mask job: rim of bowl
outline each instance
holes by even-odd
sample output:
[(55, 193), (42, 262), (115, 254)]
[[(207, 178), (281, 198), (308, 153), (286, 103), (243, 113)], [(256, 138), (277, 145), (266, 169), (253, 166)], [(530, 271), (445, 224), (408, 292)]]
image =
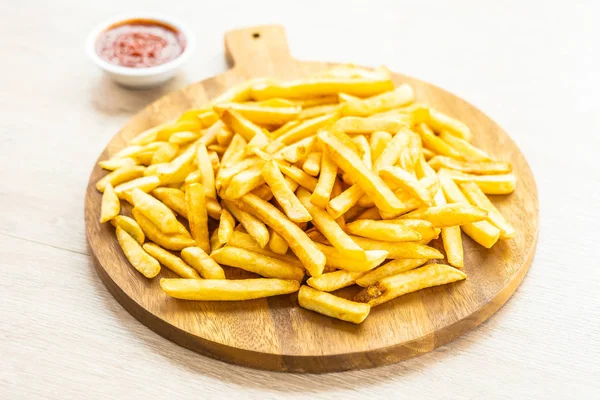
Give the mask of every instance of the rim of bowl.
[[(104, 70), (116, 74), (130, 76), (150, 76), (160, 74), (180, 67), (191, 55), (195, 49), (196, 43), (196, 38), (194, 34), (186, 24), (172, 17), (160, 14), (150, 13), (129, 13), (115, 16), (108, 19), (97, 25), (91, 32), (86, 39), (85, 48), (86, 53), (91, 60), (98, 66)], [(102, 59), (97, 53), (95, 49), (95, 45), (98, 38), (101, 33), (115, 24), (133, 19), (145, 19), (158, 21), (172, 26), (180, 31), (186, 41), (184, 51), (176, 58), (166, 63), (152, 67), (144, 68), (131, 68), (112, 64)]]

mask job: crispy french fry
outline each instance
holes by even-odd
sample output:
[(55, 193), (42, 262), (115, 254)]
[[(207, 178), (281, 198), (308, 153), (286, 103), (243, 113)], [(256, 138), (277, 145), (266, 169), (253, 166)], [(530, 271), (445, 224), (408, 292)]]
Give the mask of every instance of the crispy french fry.
[(304, 277), (304, 273), (303, 269), (299, 267), (276, 258), (266, 256), (262, 254), (253, 252), (245, 249), (227, 246), (211, 253), (211, 258), (221, 264), (246, 270), (268, 278), (273, 278), (294, 280), (301, 281)]
[(117, 228), (121, 228), (137, 241), (140, 245), (144, 243), (145, 239), (145, 236), (141, 228), (137, 222), (133, 219), (126, 216), (119, 215), (111, 220), (111, 224)]
[[(333, 218), (337, 218), (344, 214), (354, 206), (357, 204), (360, 199), (364, 196), (364, 192), (359, 185), (355, 184), (350, 187), (344, 191), (339, 195), (330, 200), (326, 207), (327, 210)], [(311, 200), (312, 203), (312, 197)]]
[(228, 243), (233, 233), (235, 226), (235, 220), (232, 214), (227, 210), (223, 210), (221, 214), (220, 220), (218, 228), (218, 246), (219, 248)]
[(389, 276), (400, 274), (400, 273), (414, 269), (426, 263), (428, 259), (395, 259), (367, 273), (356, 279), (356, 282), (359, 286), (366, 287), (370, 286), (383, 279)]
[(368, 195), (372, 197), (378, 208), (384, 211), (392, 213), (397, 212), (404, 207), (393, 193), (378, 176), (368, 169), (355, 153), (333, 135), (326, 131), (321, 131), (318, 136), (322, 143), (327, 146), (327, 150), (336, 164), (343, 170), (352, 176), (356, 182)]
[(320, 116), (337, 112), (339, 109), (339, 104), (326, 104), (312, 107), (304, 108), (298, 116), (298, 120), (304, 120)]
[[(328, 152), (324, 152), (321, 161), (320, 174), (316, 185), (310, 198), (310, 203), (321, 208), (326, 208), (329, 202), (336, 179), (338, 168)], [(340, 217), (343, 212), (338, 215), (334, 218)]]
[(467, 198), (471, 204), (486, 210), (488, 213), (488, 220), (500, 230), (500, 238), (504, 239), (513, 238), (516, 234), (515, 229), (509, 224), (497, 208), (492, 203), (475, 182), (464, 182), (459, 184), (459, 186), (462, 192)]
[(421, 137), (424, 146), (428, 148), (437, 154), (438, 154), (458, 159), (462, 159), (463, 157), (461, 153), (456, 150), (444, 141), (435, 135), (428, 125), (421, 123), (416, 126), (415, 130)]
[(357, 278), (364, 274), (361, 272), (353, 272), (342, 270), (326, 273), (325, 273), (318, 277), (312, 277), (307, 280), (308, 285), (318, 290), (325, 292), (331, 292), (354, 284)]
[(181, 259), (173, 254), (165, 250), (161, 247), (153, 243), (146, 243), (141, 247), (149, 254), (157, 260), (163, 265), (181, 277), (190, 279), (199, 278), (198, 273)]
[(148, 129), (140, 133), (130, 140), (128, 144), (131, 145), (142, 145), (150, 143), (156, 140), (157, 133), (169, 124), (168, 123), (164, 123)]
[(162, 278), (160, 282), (162, 290), (170, 296), (178, 299), (189, 300), (214, 301), (231, 301), (248, 300), (292, 293), (298, 291), (300, 286), (299, 282), (294, 280), (266, 279), (224, 280), (200, 279), (166, 279)]
[(303, 267), (303, 266), (299, 259), (293, 255), (289, 254), (278, 254), (266, 248), (261, 248), (260, 246), (249, 234), (234, 230), (233, 234), (228, 242), (228, 245), (233, 247), (242, 248), (257, 253), (265, 255), (270, 257), (279, 259), (295, 266)]
[(157, 199), (137, 188), (134, 188), (129, 192), (134, 206), (164, 233), (171, 234), (176, 233), (180, 231), (179, 224), (176, 217), (171, 209)]
[(428, 204), (432, 202), (432, 196), (428, 189), (424, 186), (413, 176), (399, 167), (387, 166), (379, 169), (379, 174), (384, 180), (392, 183), (400, 188), (410, 195), (418, 199), (423, 203)]
[(401, 225), (419, 233), (421, 236), (421, 241), (428, 241), (435, 239), (439, 236), (439, 229), (434, 227), (434, 225), (429, 221), (418, 219), (389, 219), (385, 222)]
[(168, 141), (171, 136), (176, 132), (189, 131), (194, 131), (202, 128), (202, 123), (198, 120), (183, 120), (166, 125), (159, 131), (157, 133), (156, 137), (156, 141)]
[(197, 140), (200, 136), (197, 132), (187, 131), (183, 131), (181, 132), (177, 132), (173, 134), (168, 138), (168, 142), (176, 145), (180, 145), (187, 144), (190, 142)]
[(151, 193), (155, 197), (176, 213), (181, 216), (187, 219), (187, 210), (185, 202), (185, 193), (179, 189), (163, 187), (155, 188)]
[(115, 170), (111, 172), (105, 176), (96, 183), (96, 187), (98, 191), (103, 192), (107, 184), (111, 184), (113, 188), (121, 184), (143, 176), (145, 168), (142, 166), (133, 165), (131, 166), (126, 166)]
[(169, 235), (165, 234), (144, 215), (138, 210), (135, 207), (132, 211), (133, 216), (142, 229), (147, 238), (153, 242), (166, 249), (178, 251), (186, 247), (196, 246), (196, 242), (191, 238), (178, 233), (179, 234)]
[(262, 175), (262, 170), (265, 163), (259, 163), (236, 174), (227, 185), (225, 192), (221, 193), (221, 197), (231, 200), (237, 199), (257, 188), (261, 185), (265, 183), (265, 181)]
[(381, 220), (382, 218), (379, 211), (376, 207), (372, 207), (368, 209), (364, 209), (364, 211), (357, 216), (356, 216), (355, 220), (369, 219), (372, 220)]
[(179, 144), (170, 143), (166, 143), (162, 144), (160, 148), (156, 150), (156, 151), (153, 155), (150, 163), (153, 165), (158, 164), (167, 163), (173, 160), (176, 156), (180, 148)]
[(342, 115), (347, 116), (367, 116), (403, 106), (414, 101), (414, 92), (410, 86), (406, 84), (404, 84), (391, 91), (387, 92), (365, 99), (345, 102), (342, 107)]
[(312, 192), (314, 192), (318, 182), (317, 178), (315, 178), (307, 174), (299, 168), (293, 165), (289, 166), (283, 163), (278, 163), (280, 170), (287, 176), (296, 182), (301, 186), (307, 189)]
[(325, 257), (312, 241), (308, 237), (304, 231), (291, 221), (275, 207), (254, 195), (248, 194), (242, 198), (245, 205), (258, 217), (284, 238), (311, 276), (318, 276), (322, 274), (325, 263)]
[(225, 274), (221, 266), (214, 261), (205, 251), (198, 247), (189, 247), (181, 250), (181, 256), (184, 261), (198, 272), (201, 277), (207, 279), (226, 279)]
[(308, 137), (288, 146), (282, 148), (275, 154), (275, 158), (282, 159), (291, 163), (295, 163), (300, 161), (304, 159), (310, 152), (316, 141), (315, 136), (310, 136)]
[(365, 257), (361, 260), (349, 258), (346, 252), (338, 250), (334, 247), (319, 243), (315, 243), (316, 247), (326, 256), (326, 265), (332, 268), (346, 270), (352, 272), (366, 272), (380, 265), (388, 256), (388, 252), (384, 250), (368, 250), (364, 252)]
[(429, 165), (436, 171), (442, 168), (446, 168), (466, 173), (478, 175), (490, 175), (511, 173), (512, 169), (511, 164), (506, 162), (488, 161), (477, 161), (479, 162), (457, 160), (449, 157), (441, 156), (436, 156), (429, 160)]
[(223, 103), (212, 107), (220, 116), (226, 109), (234, 110), (248, 120), (256, 124), (275, 125), (280, 125), (296, 119), (299, 115), (301, 111), (301, 107), (292, 105), (285, 107), (274, 107), (262, 104), (250, 103)]
[(311, 215), (296, 196), (293, 191), (291, 191), (283, 175), (274, 161), (267, 162), (262, 170), (262, 176), (271, 189), (275, 197), (287, 216), (294, 222), (307, 222), (313, 219)]
[(243, 150), (247, 144), (246, 140), (240, 135), (236, 133), (232, 138), (230, 143), (226, 150), (223, 154), (221, 158), (221, 169), (228, 167), (236, 163), (244, 154)]
[(434, 131), (438, 132), (445, 131), (467, 141), (471, 141), (471, 133), (469, 128), (465, 124), (438, 111), (434, 109), (430, 109), (429, 114), (428, 125), (432, 127)]
[(464, 268), (464, 258), (462, 241), (461, 230), (459, 226), (455, 226), (451, 227), (442, 228), (441, 234), (445, 252), (448, 263), (452, 266), (456, 268)]
[(367, 303), (372, 307), (377, 306), (405, 294), (414, 292), (422, 289), (446, 284), (465, 279), (466, 275), (462, 272), (445, 264), (428, 264), (428, 265), (385, 278), (371, 286), (367, 287), (356, 296), (355, 301)]
[(369, 142), (364, 135), (357, 135), (352, 137), (352, 141), (356, 144), (358, 151), (360, 157), (363, 162), (368, 168), (372, 168), (373, 163), (372, 162), (371, 150), (370, 147)]
[(222, 122), (230, 129), (243, 137), (248, 142), (256, 136), (258, 136), (263, 144), (268, 144), (268, 139), (260, 127), (259, 127), (244, 117), (239, 113), (232, 109), (225, 109), (220, 116)]
[(491, 161), (491, 157), (484, 151), (476, 147), (467, 141), (460, 138), (452, 134), (445, 131), (442, 131), (439, 135), (440, 138), (460, 154), (464, 159), (475, 162), (480, 161)]
[(219, 131), (216, 136), (216, 140), (219, 145), (227, 147), (231, 142), (232, 139), (234, 135), (233, 131), (228, 128), (224, 125)]
[(421, 234), (410, 228), (402, 225), (381, 221), (365, 219), (360, 219), (346, 225), (346, 230), (350, 233), (358, 236), (365, 237), (377, 240), (390, 241), (396, 242), (403, 241), (417, 241), (422, 239)]
[(410, 142), (410, 132), (407, 128), (403, 128), (396, 133), (386, 147), (375, 161), (373, 166), (373, 170), (376, 174), (383, 168), (387, 166), (392, 166), (397, 163), (404, 148), (408, 146)]
[(244, 228), (260, 246), (261, 248), (265, 248), (267, 246), (269, 239), (269, 233), (267, 228), (263, 222), (254, 216), (242, 210), (234, 203), (228, 200), (222, 200), (225, 207), (240, 223)]
[(198, 166), (202, 176), (202, 182), (204, 187), (205, 193), (207, 197), (217, 198), (215, 186), (215, 179), (213, 167), (206, 148), (204, 144), (198, 144), (196, 151), (196, 159)]
[(426, 220), (432, 222), (435, 227), (440, 227), (457, 226), (485, 220), (487, 217), (487, 212), (481, 208), (469, 205), (456, 203), (441, 206), (427, 207), (421, 208), (407, 214), (402, 215), (401, 218), (420, 219)]
[(160, 271), (160, 266), (159, 262), (145, 251), (140, 244), (121, 227), (117, 226), (116, 231), (117, 240), (129, 262), (143, 275), (148, 278), (154, 278)]
[(395, 132), (408, 126), (409, 119), (401, 115), (392, 115), (388, 116), (368, 117), (354, 117), (350, 116), (341, 118), (336, 122), (334, 127), (348, 134), (367, 134), (378, 131)]
[(185, 193), (185, 197), (188, 220), (192, 237), (198, 246), (206, 252), (211, 253), (208, 228), (208, 217), (206, 209), (205, 191), (203, 185), (198, 183), (190, 184)]
[(288, 100), (296, 105), (298, 105), (304, 108), (314, 107), (316, 106), (333, 104), (338, 102), (338, 98), (337, 93), (336, 95), (332, 95), (316, 97), (309, 98), (303, 99), (294, 99)]
[(254, 85), (251, 94), (254, 99), (259, 100), (264, 100), (275, 97), (292, 99), (334, 95), (341, 92), (356, 96), (363, 97), (373, 96), (394, 89), (393, 82), (388, 78), (361, 79), (333, 78), (311, 78), (306, 80), (291, 81), (282, 83), (270, 82)]
[(350, 301), (334, 295), (314, 289), (305, 285), (300, 288), (298, 295), (298, 301), (300, 306), (309, 310), (317, 312), (324, 315), (352, 323), (359, 324), (363, 322), (370, 312), (370, 306), (367, 304)]
[(516, 177), (513, 173), (498, 175), (472, 175), (450, 170), (445, 170), (447, 175), (448, 176), (455, 181), (460, 183), (472, 181), (480, 188), (483, 193), (493, 195), (510, 194), (515, 190), (516, 184)]
[(256, 167), (261, 169), (264, 164), (264, 161), (257, 157), (249, 157), (241, 161), (234, 165), (221, 167), (216, 177), (215, 185), (217, 190), (219, 190), (223, 187), (226, 187), (235, 176), (241, 172), (251, 168)]
[(370, 138), (370, 142), (371, 152), (372, 161), (376, 161), (380, 155), (390, 142), (392, 140), (392, 136), (389, 132), (381, 131), (376, 131), (371, 134)]
[(131, 157), (124, 157), (126, 158), (121, 158), (113, 160), (108, 160), (100, 161), (98, 164), (101, 168), (112, 171), (128, 166), (134, 166), (138, 164), (137, 160)]
[(301, 168), (308, 174), (315, 177), (319, 175), (321, 161), (322, 153), (320, 152), (315, 152), (308, 154)]
[(289, 247), (288, 243), (276, 232), (270, 229), (269, 234), (270, 234), (269, 243), (268, 245), (270, 250), (277, 254), (283, 255), (287, 254)]
[(101, 209), (100, 222), (102, 223), (107, 222), (119, 215), (120, 209), (120, 201), (115, 192), (111, 184), (109, 182), (105, 187), (101, 202)]
[(289, 145), (293, 143), (311, 136), (317, 133), (321, 129), (331, 125), (339, 118), (339, 113), (333, 113), (306, 120), (278, 137), (267, 147), (267, 152), (272, 152), (281, 144)]

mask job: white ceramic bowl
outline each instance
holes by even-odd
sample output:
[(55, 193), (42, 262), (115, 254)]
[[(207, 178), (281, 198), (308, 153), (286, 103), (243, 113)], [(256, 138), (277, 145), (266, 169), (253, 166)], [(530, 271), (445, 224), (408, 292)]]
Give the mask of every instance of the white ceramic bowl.
[[(138, 13), (134, 14), (127, 14), (116, 16), (107, 20), (100, 24), (91, 32), (86, 41), (85, 50), (89, 58), (107, 74), (113, 81), (124, 86), (135, 88), (147, 88), (157, 86), (172, 78), (180, 69), (183, 64), (187, 61), (195, 49), (196, 39), (192, 31), (183, 23), (175, 19), (163, 15), (147, 13)], [(154, 67), (144, 68), (130, 68), (112, 64), (102, 59), (97, 53), (95, 47), (97, 39), (102, 32), (111, 26), (122, 21), (131, 20), (133, 19), (143, 19), (154, 20), (165, 23), (174, 27), (181, 33), (186, 41), (184, 51), (176, 58), (166, 63)]]

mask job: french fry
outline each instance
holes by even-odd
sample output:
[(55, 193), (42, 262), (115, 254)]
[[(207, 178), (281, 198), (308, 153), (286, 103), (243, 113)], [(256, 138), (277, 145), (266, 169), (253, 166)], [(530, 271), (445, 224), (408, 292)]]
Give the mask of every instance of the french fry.
[(368, 169), (355, 153), (332, 134), (326, 131), (321, 131), (318, 136), (322, 143), (326, 145), (329, 153), (336, 164), (343, 170), (348, 173), (365, 192), (367, 194), (372, 197), (378, 208), (384, 211), (392, 213), (402, 209), (402, 205), (393, 193), (378, 176)]
[(293, 191), (291, 191), (283, 175), (274, 161), (267, 162), (262, 170), (262, 175), (267, 184), (271, 189), (275, 197), (289, 219), (295, 222), (307, 222), (312, 220), (311, 215), (296, 196)]
[(243, 150), (247, 144), (246, 140), (240, 135), (236, 133), (232, 138), (230, 143), (226, 150), (223, 154), (221, 158), (221, 169), (228, 167), (235, 164), (239, 159), (241, 157), (243, 157)]
[(492, 203), (475, 182), (464, 182), (459, 184), (459, 186), (462, 192), (467, 198), (471, 204), (486, 210), (488, 213), (488, 220), (500, 230), (500, 239), (508, 239), (514, 237), (516, 234), (515, 230), (506, 220), (497, 208)]
[(194, 170), (193, 164), (195, 153), (196, 141), (186, 147), (185, 150), (169, 163), (157, 169), (156, 175), (160, 180), (163, 185), (165, 184), (183, 182), (189, 173)]
[(234, 165), (228, 166), (222, 166), (219, 171), (216, 177), (215, 185), (217, 190), (219, 190), (223, 187), (226, 187), (235, 176), (245, 170), (255, 167), (261, 169), (264, 164), (264, 161), (257, 157), (249, 157), (241, 161)]
[(411, 293), (419, 290), (435, 286), (443, 285), (465, 279), (466, 275), (462, 272), (445, 264), (428, 264), (428, 265), (399, 274), (385, 278), (371, 286), (367, 287), (356, 296), (355, 301), (366, 303), (373, 307), (377, 306), (405, 294)]
[(465, 124), (438, 111), (434, 109), (430, 109), (429, 114), (428, 125), (432, 127), (434, 131), (438, 132), (445, 131), (455, 136), (467, 141), (470, 141), (472, 136), (469, 128)]
[(313, 118), (328, 114), (335, 113), (339, 110), (340, 107), (339, 104), (326, 104), (312, 107), (304, 108), (298, 116), (298, 120), (304, 120)]
[(435, 135), (428, 125), (422, 123), (416, 126), (415, 130), (421, 137), (424, 146), (428, 148), (434, 152), (434, 153), (458, 159), (462, 159), (463, 157), (461, 153), (456, 150), (447, 143)]
[[(310, 203), (321, 208), (326, 208), (329, 202), (336, 179), (338, 168), (328, 152), (324, 152), (321, 158), (320, 174), (316, 185), (310, 198)], [(342, 213), (341, 213), (334, 218), (338, 218)]]
[(282, 236), (305, 267), (311, 276), (318, 276), (322, 274), (325, 263), (325, 256), (308, 237), (304, 231), (291, 221), (288, 220), (277, 208), (257, 197), (253, 195), (249, 194), (243, 197), (243, 202), (250, 210), (275, 231)]
[(402, 225), (381, 221), (365, 219), (360, 219), (346, 225), (346, 230), (350, 233), (359, 236), (378, 240), (398, 242), (403, 241), (417, 241), (422, 239), (421, 234), (408, 227)]
[(120, 209), (120, 201), (115, 192), (111, 184), (109, 182), (105, 187), (101, 202), (101, 209), (100, 222), (102, 223), (107, 222), (119, 215)]
[(186, 247), (196, 246), (196, 242), (191, 238), (180, 234), (168, 235), (164, 233), (143, 214), (135, 208), (133, 208), (132, 213), (136, 221), (140, 226), (147, 238), (153, 242), (166, 249), (178, 251)]
[(354, 117), (350, 116), (341, 118), (335, 123), (334, 128), (342, 131), (348, 134), (367, 134), (378, 131), (395, 132), (408, 126), (408, 118), (400, 115), (389, 115), (391, 116), (369, 117)]
[(96, 187), (98, 191), (103, 192), (107, 184), (111, 184), (113, 188), (121, 184), (143, 176), (145, 168), (142, 166), (133, 165), (127, 166), (114, 170), (105, 176), (96, 183)]
[(227, 90), (218, 96), (209, 103), (209, 106), (212, 106), (223, 103), (238, 102), (246, 101), (250, 100), (252, 87), (255, 85), (266, 81), (266, 78), (255, 78), (246, 81), (238, 85)]
[(332, 95), (316, 97), (309, 98), (303, 99), (295, 99), (287, 100), (295, 105), (299, 105), (303, 108), (307, 108), (312, 107), (323, 105), (328, 105), (338, 103), (338, 98), (337, 93), (336, 95)]
[(168, 141), (171, 136), (176, 132), (189, 131), (194, 131), (200, 129), (202, 126), (199, 120), (186, 120), (182, 121), (176, 122), (164, 126), (161, 130), (157, 132), (156, 141)]
[(334, 295), (314, 289), (303, 284), (298, 293), (298, 301), (300, 306), (309, 310), (314, 311), (327, 316), (356, 324), (361, 324), (368, 315), (370, 311), (370, 305), (351, 301)]
[(228, 243), (233, 233), (235, 226), (235, 220), (232, 214), (227, 210), (223, 210), (221, 215), (219, 224), (218, 229), (218, 239), (217, 243), (219, 248)]
[(460, 154), (464, 159), (475, 162), (480, 161), (492, 161), (491, 157), (484, 151), (476, 147), (467, 141), (460, 138), (452, 134), (445, 131), (441, 131), (439, 135), (440, 138)]
[(140, 244), (143, 244), (145, 240), (145, 236), (141, 228), (137, 222), (133, 219), (129, 217), (121, 215), (119, 215), (111, 220), (111, 224), (117, 228), (117, 227), (122, 229), (126, 232)]
[(385, 278), (405, 272), (416, 268), (426, 263), (428, 259), (395, 259), (367, 273), (356, 279), (356, 283), (360, 286), (364, 287), (368, 287)]
[[(474, 241), (487, 248), (491, 248), (498, 240), (500, 236), (500, 230), (488, 221), (480, 221), (474, 223), (462, 225), (461, 230), (471, 237)], [(447, 170), (440, 170), (439, 174), (441, 187), (446, 199), (448, 202), (457, 203), (465, 205), (470, 205), (468, 200), (458, 187), (456, 183), (443, 171)]]
[(490, 175), (511, 173), (512, 169), (511, 164), (506, 162), (488, 161), (481, 161), (477, 162), (457, 160), (449, 157), (441, 156), (436, 156), (429, 160), (429, 165), (436, 171), (442, 168), (446, 168), (466, 173), (478, 175)]
[(288, 243), (276, 232), (271, 229), (269, 232), (270, 236), (268, 246), (270, 250), (277, 254), (283, 255), (287, 254), (289, 247)]
[(275, 139), (266, 149), (267, 152), (274, 152), (280, 144), (288, 145), (311, 136), (317, 133), (321, 129), (331, 125), (339, 118), (339, 113), (334, 113), (332, 114), (328, 114), (311, 119), (306, 120), (291, 129)]
[(181, 132), (177, 132), (171, 135), (168, 140), (168, 143), (179, 145), (187, 144), (198, 139), (200, 135), (198, 133), (190, 131), (183, 131)]
[(354, 284), (357, 278), (364, 274), (361, 272), (353, 272), (342, 270), (326, 273), (325, 273), (318, 277), (312, 277), (307, 280), (308, 285), (318, 290), (325, 292), (331, 292)]
[(150, 143), (156, 140), (156, 137), (159, 131), (169, 124), (168, 123), (164, 123), (148, 129), (140, 133), (130, 140), (128, 144), (131, 145), (142, 145)]
[(435, 239), (439, 236), (439, 229), (434, 227), (434, 225), (429, 221), (418, 219), (389, 219), (385, 222), (401, 225), (414, 231), (418, 232), (421, 236), (421, 241), (428, 241)]
[(381, 220), (382, 218), (379, 211), (376, 207), (372, 207), (368, 209), (364, 209), (364, 211), (357, 216), (356, 216), (355, 220), (369, 219), (372, 220)]
[[(344, 214), (354, 206), (357, 204), (360, 199), (364, 196), (364, 192), (359, 185), (355, 184), (350, 187), (344, 191), (339, 195), (330, 200), (326, 207), (327, 210), (333, 218), (337, 218)], [(312, 203), (312, 197), (311, 200)]]
[(266, 248), (261, 248), (260, 246), (249, 234), (234, 230), (234, 231), (227, 245), (232, 247), (241, 248), (270, 257), (279, 259), (288, 263), (302, 268), (303, 266), (299, 259), (293, 255), (289, 254), (278, 254)]
[(160, 263), (150, 255), (146, 253), (140, 244), (121, 227), (117, 226), (116, 231), (117, 240), (125, 255), (134, 268), (147, 278), (154, 278), (160, 271)]
[(311, 176), (315, 177), (319, 175), (321, 161), (322, 153), (320, 152), (313, 152), (308, 155), (304, 161), (302, 168), (305, 172)]
[(180, 147), (178, 144), (170, 143), (167, 142), (162, 144), (160, 148), (156, 150), (151, 159), (150, 164), (155, 165), (153, 164), (158, 164), (167, 163), (173, 160), (176, 156), (179, 151)]
[(162, 187), (158, 187), (151, 192), (153, 196), (162, 202), (173, 211), (179, 215), (187, 219), (187, 210), (185, 202), (185, 193), (179, 189)]
[(334, 247), (319, 243), (315, 243), (316, 247), (326, 256), (326, 265), (332, 268), (346, 270), (352, 272), (366, 272), (380, 265), (388, 256), (388, 252), (384, 250), (370, 250), (364, 251), (364, 258), (361, 260), (349, 258), (347, 253), (339, 250)]
[(215, 178), (212, 163), (209, 157), (208, 152), (205, 145), (199, 144), (196, 149), (196, 159), (198, 166), (200, 172), (201, 170), (202, 180), (206, 196), (216, 199), (217, 197), (215, 186)]
[(373, 172), (378, 173), (383, 167), (395, 165), (400, 157), (401, 152), (410, 144), (410, 131), (405, 128), (398, 131), (393, 137), (386, 147), (375, 161), (373, 167)]
[(228, 200), (222, 200), (225, 207), (240, 223), (244, 228), (260, 246), (261, 248), (265, 248), (267, 246), (269, 239), (269, 233), (267, 228), (263, 222), (254, 216), (242, 210), (234, 203)]
[(220, 116), (222, 122), (230, 129), (243, 137), (248, 142), (252, 140), (256, 136), (260, 139), (260, 143), (264, 144), (268, 144), (268, 139), (260, 127), (259, 127), (244, 117), (233, 109), (225, 109)]
[[(422, 152), (423, 155), (427, 161), (434, 157), (435, 155), (435, 153), (431, 150), (423, 147)], [(463, 155), (464, 157), (464, 154)]]
[(225, 192), (221, 193), (221, 197), (231, 200), (239, 199), (244, 195), (259, 187), (261, 185), (265, 183), (265, 181), (262, 175), (263, 163), (259, 163), (236, 174), (227, 185)]
[(391, 182), (410, 195), (418, 199), (423, 203), (428, 204), (432, 202), (432, 196), (428, 189), (421, 184), (416, 178), (404, 170), (398, 167), (388, 166), (380, 168), (379, 175), (386, 181)]
[(368, 139), (363, 135), (357, 135), (352, 137), (352, 141), (357, 145), (359, 155), (364, 164), (369, 168), (372, 168), (373, 163), (372, 162), (371, 150)]
[(402, 215), (401, 218), (420, 219), (426, 220), (432, 222), (435, 227), (442, 228), (440, 227), (457, 226), (485, 220), (487, 217), (487, 212), (483, 209), (470, 205), (458, 203), (453, 203), (442, 206), (426, 207), (421, 208), (407, 214)]
[(382, 131), (374, 131), (370, 136), (370, 141), (371, 153), (372, 161), (376, 161), (392, 139), (392, 135), (388, 132)]
[(112, 159), (101, 161), (98, 164), (101, 168), (112, 171), (128, 166), (134, 166), (140, 163), (137, 160), (131, 157), (126, 157), (124, 158)]
[(181, 250), (181, 257), (188, 265), (195, 269), (202, 278), (207, 279), (226, 279), (225, 274), (221, 266), (214, 261), (205, 251), (198, 247), (189, 247)]
[(246, 270), (268, 278), (286, 279), (300, 281), (304, 278), (304, 269), (276, 258), (270, 257), (244, 249), (227, 246), (211, 253), (211, 258), (221, 264)]
[(231, 142), (232, 139), (234, 135), (234, 132), (225, 126), (223, 126), (219, 131), (216, 136), (216, 140), (219, 145), (227, 147)]
[(211, 252), (210, 245), (208, 227), (208, 217), (206, 209), (205, 191), (203, 185), (198, 183), (190, 184), (185, 193), (185, 197), (188, 220), (192, 237), (198, 246), (207, 253)]
[[(300, 124), (302, 122), (297, 120), (296, 120), (294, 121), (290, 121), (284, 124), (270, 133), (270, 137), (274, 139), (279, 137), (294, 127)], [(286, 100), (280, 99), (280, 100), (284, 101), (288, 101)]]
[(197, 272), (180, 258), (165, 250), (161, 247), (153, 243), (146, 243), (141, 247), (149, 254), (170, 270), (183, 278), (191, 279), (200, 278)]
[(310, 136), (308, 137), (288, 146), (282, 148), (275, 154), (275, 158), (282, 159), (291, 163), (295, 163), (300, 161), (304, 159), (311, 151), (313, 146), (316, 141), (315, 136)]
[(441, 234), (444, 248), (446, 255), (447, 260), (450, 265), (456, 268), (464, 269), (464, 258), (462, 241), (461, 230), (458, 226), (442, 228)]
[(157, 199), (137, 188), (135, 188), (129, 192), (132, 200), (133, 205), (164, 233), (171, 234), (176, 233), (180, 231), (179, 223), (173, 212), (167, 206)]
[(299, 168), (293, 165), (290, 166), (283, 163), (279, 163), (278, 165), (280, 169), (283, 173), (301, 186), (312, 192), (314, 192), (318, 182), (317, 178), (311, 176), (307, 174)]
[(403, 106), (414, 101), (414, 92), (410, 86), (406, 84), (404, 84), (393, 90), (365, 99), (345, 102), (341, 108), (343, 116), (367, 116)]
[(301, 111), (301, 107), (292, 105), (293, 106), (281, 107), (274, 107), (261, 104), (243, 103), (223, 103), (212, 107), (220, 116), (226, 109), (234, 110), (248, 120), (255, 124), (276, 125), (281, 125), (296, 119), (299, 115)]
[(516, 183), (516, 177), (513, 173), (498, 175), (472, 175), (450, 170), (446, 170), (445, 174), (455, 181), (461, 183), (470, 181), (475, 183), (481, 190), (484, 194), (496, 195), (509, 194), (515, 191)]
[(282, 83), (270, 82), (254, 85), (251, 94), (254, 99), (259, 100), (264, 100), (276, 97), (289, 99), (336, 95), (341, 92), (360, 97), (365, 97), (372, 96), (394, 89), (393, 82), (388, 78), (362, 79), (332, 78), (313, 78), (303, 80), (286, 82)]
[(166, 279), (162, 278), (160, 282), (162, 290), (170, 296), (178, 299), (189, 300), (212, 301), (233, 301), (248, 300), (292, 293), (298, 291), (300, 286), (300, 282), (293, 280), (269, 279), (220, 280), (204, 279)]

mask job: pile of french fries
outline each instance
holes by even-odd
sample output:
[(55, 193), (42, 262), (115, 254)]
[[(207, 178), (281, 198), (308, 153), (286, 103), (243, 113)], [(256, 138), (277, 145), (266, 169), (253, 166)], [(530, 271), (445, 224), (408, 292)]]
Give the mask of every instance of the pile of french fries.
[[(270, 79), (254, 79), (227, 91), (201, 109), (188, 110), (175, 121), (156, 126), (138, 135), (123, 149), (99, 165), (110, 172), (97, 183), (97, 189), (103, 193), (100, 222), (111, 222), (116, 228), (117, 239), (131, 265), (147, 278), (154, 278), (164, 266), (178, 275), (179, 279), (161, 279), (160, 284), (165, 293), (177, 299), (214, 301), (254, 299), (297, 292), (300, 307), (346, 321), (360, 324), (374, 307), (404, 294), (465, 279), (462, 232), (487, 249), (516, 232), (486, 196), (513, 193), (516, 181), (509, 163), (496, 160), (469, 142), (472, 134), (467, 125), (424, 104), (415, 103), (414, 90), (406, 84), (395, 87), (386, 68), (371, 70), (346, 65), (335, 67), (304, 80), (283, 83)], [(228, 280), (222, 265), (248, 271), (264, 278)], [(364, 288), (351, 300), (330, 293), (355, 284)], [(120, 215), (121, 199), (132, 206), (130, 216)], [(445, 255), (428, 243), (441, 237)]]

